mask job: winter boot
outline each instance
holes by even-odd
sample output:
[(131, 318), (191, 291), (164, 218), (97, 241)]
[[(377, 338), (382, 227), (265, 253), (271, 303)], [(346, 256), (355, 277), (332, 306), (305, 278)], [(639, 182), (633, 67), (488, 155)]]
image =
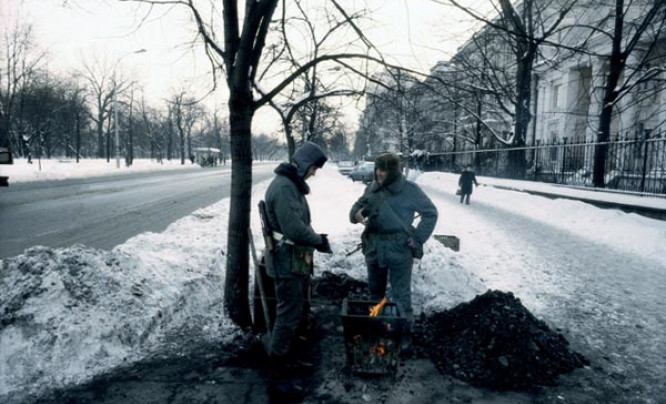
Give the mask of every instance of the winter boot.
[(411, 334), (405, 334), (403, 337), (401, 344), (400, 356), (403, 358), (408, 358), (412, 357), (414, 353)]
[(270, 359), (269, 368), (270, 372), (269, 377), (268, 392), (270, 396), (278, 402), (301, 402), (305, 397), (305, 389), (298, 382), (292, 373), (288, 368), (287, 361), (284, 356), (272, 356)]

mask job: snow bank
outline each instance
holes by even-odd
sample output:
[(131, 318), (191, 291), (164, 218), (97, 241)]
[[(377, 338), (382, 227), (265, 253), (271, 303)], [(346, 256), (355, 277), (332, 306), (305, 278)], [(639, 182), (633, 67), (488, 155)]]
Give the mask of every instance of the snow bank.
[(0, 363), (0, 397), (9, 393), (36, 394), (42, 389), (80, 383), (97, 374), (132, 361), (136, 361), (158, 352), (168, 354), (178, 333), (193, 331), (203, 341), (215, 340), (222, 344), (231, 340), (240, 331), (223, 315), (224, 251), (219, 248), (226, 243), (226, 231), (222, 231), (227, 219), (228, 204), (228, 200), (196, 212), (173, 224), (161, 234), (147, 233), (135, 237), (110, 252), (78, 245), (63, 249), (35, 247), (16, 257), (2, 261), (0, 291), (3, 298), (0, 304), (0, 345), (2, 352)]
[(132, 166), (126, 167), (123, 159), (120, 168), (116, 168), (115, 158), (108, 162), (104, 159), (85, 159), (77, 163), (75, 159), (51, 159), (33, 160), (32, 164), (28, 164), (27, 159), (15, 159), (13, 165), (6, 165), (0, 166), (0, 174), (10, 177), (10, 184), (21, 182), (27, 182), (47, 180), (59, 180), (97, 176), (119, 175), (132, 173), (162, 171), (198, 168), (200, 166), (191, 164), (189, 160), (182, 166), (179, 159), (169, 161), (165, 160), (161, 163), (147, 159), (135, 159)]

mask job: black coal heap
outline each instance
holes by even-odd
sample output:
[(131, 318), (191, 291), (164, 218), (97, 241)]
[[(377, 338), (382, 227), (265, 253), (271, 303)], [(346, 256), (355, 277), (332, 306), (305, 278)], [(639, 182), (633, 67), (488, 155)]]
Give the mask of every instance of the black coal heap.
[(542, 321), (535, 318), (512, 293), (489, 291), (469, 302), (461, 304), (448, 311), (436, 313), (419, 321), (414, 332), (415, 343), (425, 350), (441, 372), (466, 381), (473, 385), (501, 390), (527, 390), (540, 385), (554, 385), (558, 376), (588, 364), (584, 356), (568, 350), (568, 343), (561, 334), (553, 331)]

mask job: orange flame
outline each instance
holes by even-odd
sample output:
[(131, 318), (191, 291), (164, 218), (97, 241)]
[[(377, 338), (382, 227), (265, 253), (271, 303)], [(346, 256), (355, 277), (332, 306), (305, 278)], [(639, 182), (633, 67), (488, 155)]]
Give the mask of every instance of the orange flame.
[(378, 316), (385, 304), (388, 302), (386, 297), (384, 297), (377, 305), (373, 306), (370, 310), (369, 316)]

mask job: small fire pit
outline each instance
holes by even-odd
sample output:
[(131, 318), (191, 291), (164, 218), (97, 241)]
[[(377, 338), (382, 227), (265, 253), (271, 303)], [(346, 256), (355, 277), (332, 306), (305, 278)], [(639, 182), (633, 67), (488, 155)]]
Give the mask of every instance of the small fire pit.
[[(405, 316), (401, 306), (397, 303), (389, 302), (385, 299), (379, 303), (375, 302), (344, 299), (341, 312), (347, 361), (353, 372), (367, 374), (385, 374), (394, 373), (398, 366), (402, 339), (406, 323)], [(374, 315), (370, 314), (373, 309)]]

